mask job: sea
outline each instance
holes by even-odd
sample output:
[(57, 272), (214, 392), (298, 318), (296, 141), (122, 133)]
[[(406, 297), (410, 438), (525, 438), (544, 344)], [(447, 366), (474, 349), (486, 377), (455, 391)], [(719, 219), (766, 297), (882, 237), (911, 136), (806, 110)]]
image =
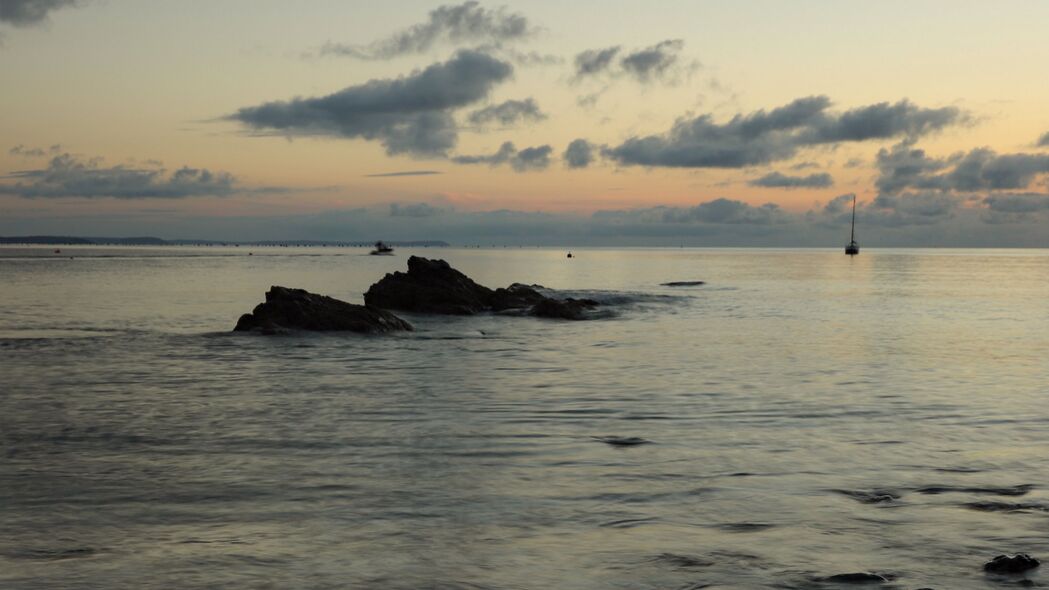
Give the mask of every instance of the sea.
[[(1015, 576), (986, 573), (982, 566), (997, 555), (1022, 552), (1049, 561), (1049, 250), (865, 249), (854, 258), (837, 249), (576, 249), (526, 248), (398, 248), (393, 256), (370, 256), (362, 248), (4, 246), (0, 256), (0, 589), (352, 589), (529, 590), (549, 589), (848, 588), (858, 579), (878, 587), (956, 589), (1049, 586), (1049, 564)], [(444, 259), (483, 285), (538, 284), (561, 295), (597, 299), (601, 310), (584, 322), (489, 314), (461, 317), (402, 314), (416, 331), (384, 335), (300, 333), (272, 336), (231, 332), (239, 316), (254, 309), (271, 285), (294, 286), (359, 304), (370, 284), (405, 267), (409, 255)], [(648, 444), (615, 445), (607, 437), (638, 437)]]

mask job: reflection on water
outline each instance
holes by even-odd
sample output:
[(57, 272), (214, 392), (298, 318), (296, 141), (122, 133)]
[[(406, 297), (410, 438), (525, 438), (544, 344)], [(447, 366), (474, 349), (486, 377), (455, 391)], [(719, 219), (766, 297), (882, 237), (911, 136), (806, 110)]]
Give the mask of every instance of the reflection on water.
[[(1049, 255), (1036, 251), (875, 251), (850, 259), (836, 250), (573, 250), (574, 260), (549, 250), (419, 250), (446, 259), (483, 284), (498, 286), (517, 281), (608, 296), (617, 314), (587, 323), (512, 317), (436, 318), (406, 315), (419, 331), (390, 337), (308, 335), (268, 338), (227, 332), (272, 283), (300, 287), (357, 302), (370, 283), (405, 264), (405, 256), (369, 257), (351, 249), (215, 249), (63, 249), (63, 259), (8, 247), (0, 250), (0, 453), (0, 585), (13, 588), (547, 588), (836, 587), (831, 575), (872, 571), (900, 588), (977, 588), (1016, 584), (984, 575), (981, 564), (999, 553), (1022, 551), (1049, 558), (1047, 468), (1049, 354)], [(640, 437), (651, 444), (611, 445), (600, 437)], [(703, 286), (672, 288), (661, 282), (707, 280)], [(1037, 569), (1025, 578), (1044, 584)]]

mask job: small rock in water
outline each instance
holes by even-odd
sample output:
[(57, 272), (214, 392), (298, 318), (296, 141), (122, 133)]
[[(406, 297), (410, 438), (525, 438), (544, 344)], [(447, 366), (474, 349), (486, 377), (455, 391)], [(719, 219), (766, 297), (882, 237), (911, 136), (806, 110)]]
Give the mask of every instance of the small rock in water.
[(661, 286), (674, 287), (695, 286), (704, 285), (706, 281), (675, 281), (673, 282), (662, 283)]
[(840, 583), (865, 584), (876, 583), (884, 583), (890, 580), (884, 576), (876, 574), (864, 572), (856, 572), (854, 573), (848, 573), (832, 575), (823, 580), (827, 582)]
[(615, 446), (635, 446), (645, 444), (653, 442), (646, 439), (638, 437), (630, 437), (608, 436), (599, 437), (595, 436), (594, 439), (607, 444)]
[(984, 565), (984, 570), (988, 572), (997, 573), (1020, 573), (1039, 566), (1040, 562), (1027, 554), (1017, 554), (1012, 556), (1006, 555), (998, 555)]

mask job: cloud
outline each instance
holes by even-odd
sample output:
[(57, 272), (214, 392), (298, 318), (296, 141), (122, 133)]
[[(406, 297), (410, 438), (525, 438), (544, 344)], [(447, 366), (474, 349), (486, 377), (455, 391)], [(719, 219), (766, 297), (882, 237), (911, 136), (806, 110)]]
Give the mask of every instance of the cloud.
[(848, 211), (855, 197), (853, 193), (838, 195), (832, 199), (823, 207), (822, 212), (827, 215), (837, 215), (842, 213)]
[[(636, 50), (625, 54), (616, 62), (616, 58), (623, 52), (621, 46), (615, 46), (599, 49), (586, 50), (577, 54), (574, 59), (575, 73), (573, 78), (577, 81), (603, 74), (614, 76), (628, 76), (643, 84), (659, 80), (675, 82), (684, 67), (681, 63), (679, 55), (685, 44), (682, 39), (669, 39), (648, 47)], [(690, 67), (698, 67), (698, 62), (694, 62)]]
[(432, 217), (444, 214), (449, 210), (435, 207), (427, 203), (419, 202), (421, 203), (403, 204), (399, 204), (395, 203), (390, 205), (389, 214), (392, 217), (423, 218)]
[(80, 0), (3, 0), (0, 4), (0, 22), (7, 23), (13, 26), (22, 27), (40, 24), (46, 20), (50, 12), (67, 7), (72, 7), (78, 4)]
[[(978, 212), (964, 208), (965, 198), (934, 191), (927, 191), (896, 195), (879, 195), (871, 202), (858, 202), (856, 207), (857, 227), (862, 232), (864, 227), (869, 232), (871, 228), (889, 228), (893, 229), (944, 224), (958, 215), (964, 213), (970, 216)], [(850, 193), (837, 196), (829, 201), (822, 207), (808, 211), (805, 215), (806, 221), (824, 227), (837, 228), (849, 225), (852, 214), (852, 204), (854, 195)]]
[(468, 121), (475, 125), (482, 125), (493, 122), (497, 122), (505, 127), (518, 122), (539, 121), (547, 118), (533, 98), (528, 98), (523, 100), (508, 100), (502, 103), (482, 108), (469, 114)]
[(879, 170), (876, 186), (882, 193), (891, 194), (907, 189), (934, 190), (958, 192), (992, 191), (1026, 189), (1038, 176), (1049, 173), (1049, 155), (1020, 153), (1008, 154), (999, 154), (988, 148), (977, 148), (965, 153), (958, 153), (941, 159), (927, 156), (924, 150), (913, 147), (913, 141), (906, 141), (887, 149), (883, 148), (878, 152), (876, 164)]
[(255, 130), (273, 131), (288, 135), (317, 135), (380, 141), (389, 155), (444, 156), (457, 144), (458, 132), (452, 111), (485, 99), (495, 85), (511, 78), (514, 66), (480, 52), (463, 49), (448, 61), (434, 64), (403, 77), (392, 79), (376, 79), (318, 98), (296, 98), (289, 101), (276, 101), (240, 109), (228, 118)]
[(579, 138), (570, 143), (563, 154), (563, 158), (567, 166), (574, 169), (585, 168), (589, 166), (594, 160), (595, 156), (596, 146), (584, 139)]
[(629, 210), (606, 210), (598, 211), (593, 214), (594, 219), (607, 222), (694, 224), (765, 225), (785, 222), (790, 220), (790, 215), (774, 203), (754, 206), (741, 201), (722, 198), (717, 198), (689, 208), (663, 206)]
[(155, 164), (139, 167), (118, 165), (107, 168), (99, 158), (84, 160), (65, 152), (52, 158), (45, 169), (18, 171), (1, 178), (17, 180), (15, 184), (0, 184), (0, 194), (13, 195), (25, 198), (51, 198), (70, 197), (91, 198), (112, 197), (120, 199), (175, 198), (198, 196), (223, 196), (235, 193), (235, 178), (227, 173), (187, 167), (180, 168), (169, 174), (162, 166)]
[(394, 177), (419, 176), (438, 175), (443, 173), (439, 171), (429, 170), (410, 170), (408, 171), (401, 171), (382, 173), (376, 173), (365, 175), (365, 177), (373, 178)]
[(822, 145), (890, 138), (901, 136), (918, 137), (967, 120), (967, 116), (955, 107), (932, 109), (921, 108), (905, 100), (893, 104), (883, 103), (858, 108), (839, 113), (829, 111), (831, 103), (827, 96), (814, 96), (799, 99), (770, 111), (760, 110), (746, 115), (738, 114), (726, 123), (717, 123), (710, 114), (680, 119), (664, 134), (629, 138), (620, 145), (602, 150), (603, 155), (622, 165), (700, 168), (736, 168), (765, 164), (793, 158), (800, 149)]
[(44, 148), (30, 148), (20, 144), (10, 149), (8, 153), (15, 156), (19, 156), (27, 158), (36, 158), (45, 157), (49, 155), (56, 155), (62, 152), (62, 146), (59, 144), (55, 144), (46, 149)]
[(1036, 145), (1040, 147), (1049, 147), (1049, 132), (1044, 133), (1038, 140)]
[(625, 56), (621, 59), (620, 64), (624, 72), (631, 75), (640, 82), (645, 83), (665, 77), (678, 62), (678, 55), (684, 44), (681, 39), (665, 40), (653, 46), (636, 51)]
[(484, 46), (493, 53), (500, 55), (505, 55), (509, 60), (518, 65), (525, 66), (549, 66), (562, 64), (564, 60), (561, 56), (550, 54), (541, 53), (536, 51), (518, 51), (512, 48), (501, 46)]
[(985, 198), (983, 202), (990, 210), (995, 212), (1024, 214), (1042, 211), (1049, 211), (1049, 195), (1045, 194), (1028, 193), (1020, 194), (1008, 194), (992, 195)]
[(528, 38), (536, 32), (525, 16), (517, 13), (509, 13), (502, 7), (493, 10), (481, 7), (475, 0), (456, 5), (443, 5), (429, 12), (426, 22), (414, 25), (403, 31), (365, 45), (352, 45), (327, 42), (320, 50), (321, 55), (344, 56), (367, 60), (386, 60), (404, 55), (423, 53), (439, 43), (488, 43), (498, 46), (504, 43)]
[(574, 59), (575, 71), (576, 78), (580, 79), (607, 71), (612, 64), (621, 47), (614, 46), (602, 49), (586, 50), (576, 55)]
[(766, 175), (748, 182), (750, 186), (793, 189), (796, 188), (826, 188), (833, 185), (833, 180), (830, 174), (826, 173), (815, 173), (805, 176), (792, 176), (783, 174), (779, 172), (772, 172)]
[(886, 226), (906, 226), (935, 224), (947, 217), (954, 215), (962, 206), (962, 199), (939, 191), (924, 191), (904, 194), (879, 194), (871, 205), (863, 209), (860, 218), (862, 223)]
[[(354, 242), (427, 239), (444, 240), (456, 245), (479, 245), (640, 246), (808, 246), (840, 248), (848, 241), (851, 194), (839, 198), (845, 208), (826, 214), (822, 205), (808, 212), (786, 211), (772, 205), (762, 206), (717, 199), (687, 206), (601, 211), (589, 216), (572, 213), (502, 210), (475, 211), (452, 209), (439, 202), (427, 202), (428, 208), (409, 203), (362, 208), (330, 210), (307, 214), (196, 216), (158, 213), (149, 215), (101, 212), (60, 217), (40, 211), (11, 210), (0, 213), (0, 234), (103, 235), (158, 235), (162, 237), (218, 240), (313, 239)], [(984, 207), (960, 206), (949, 215), (909, 217), (887, 208), (875, 208), (859, 202), (856, 234), (863, 247), (1049, 247), (1049, 235), (1045, 231), (1049, 210), (1024, 214), (996, 212)]]
[(548, 145), (537, 146), (518, 150), (512, 142), (507, 141), (503, 143), (497, 151), (489, 155), (464, 155), (452, 157), (452, 161), (461, 164), (486, 164), (493, 166), (504, 164), (510, 164), (513, 169), (518, 172), (541, 170), (549, 167), (552, 147)]

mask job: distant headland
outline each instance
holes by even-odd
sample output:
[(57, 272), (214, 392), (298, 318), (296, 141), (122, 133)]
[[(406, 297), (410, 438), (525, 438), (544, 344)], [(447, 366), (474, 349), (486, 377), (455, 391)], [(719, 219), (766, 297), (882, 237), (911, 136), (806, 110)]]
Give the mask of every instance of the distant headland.
[[(111, 245), (134, 246), (245, 246), (301, 247), (305, 246), (328, 247), (371, 247), (375, 240), (347, 241), (299, 240), (228, 241), (224, 240), (174, 239), (163, 239), (149, 236), (135, 237), (91, 237), (36, 235), (32, 236), (0, 236), (0, 244), (41, 245)], [(419, 241), (386, 241), (390, 246), (407, 248), (418, 247), (450, 247), (449, 243), (438, 240), (423, 240)]]

